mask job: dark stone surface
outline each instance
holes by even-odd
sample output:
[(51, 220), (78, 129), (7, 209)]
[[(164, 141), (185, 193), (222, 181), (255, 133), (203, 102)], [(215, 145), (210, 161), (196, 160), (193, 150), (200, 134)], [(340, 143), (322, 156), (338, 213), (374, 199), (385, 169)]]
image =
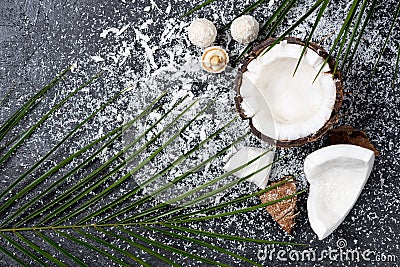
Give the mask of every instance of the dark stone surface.
[[(152, 87), (146, 83), (152, 73), (169, 62), (168, 48), (175, 52), (180, 47), (184, 53), (174, 55), (174, 66), (184, 64), (186, 50), (193, 59), (202, 52), (188, 44), (183, 30), (163, 43), (161, 34), (167, 25), (179, 24), (178, 16), (194, 4), (185, 1), (103, 0), (62, 1), (52, 0), (0, 0), (0, 97), (4, 96), (9, 89), (13, 89), (6, 106), (2, 107), (1, 120), (5, 118), (31, 95), (64, 68), (74, 62), (79, 63), (76, 73), (64, 81), (55, 90), (51, 90), (31, 117), (23, 121), (22, 128), (34, 122), (46, 109), (73, 89), (101, 69), (110, 69), (106, 77), (101, 79), (55, 114), (1, 170), (1, 190), (9, 186), (10, 181), (47, 152), (69, 130), (91, 110), (118, 91), (129, 85), (140, 85), (108, 110), (100, 117), (96, 119), (58, 152), (35, 176), (79, 147), (98, 136), (98, 129), (108, 130), (122, 123), (118, 116), (122, 111), (135, 111), (167, 87), (175, 88), (180, 83), (167, 79), (162, 81), (163, 88)], [(398, 79), (392, 83), (400, 27), (397, 22), (374, 79), (369, 83), (368, 78), (385, 37), (394, 13), (396, 1), (380, 2), (363, 39), (351, 70), (345, 77), (345, 87), (349, 93), (346, 98), (340, 123), (366, 131), (372, 142), (381, 153), (375, 164), (373, 172), (355, 206), (340, 227), (331, 236), (319, 242), (308, 224), (306, 208), (307, 194), (300, 196), (300, 216), (292, 237), (287, 237), (262, 209), (248, 214), (197, 224), (199, 228), (261, 239), (282, 240), (309, 244), (318, 254), (336, 248), (340, 239), (346, 240), (348, 249), (355, 249), (361, 252), (369, 250), (373, 251), (371, 258), (382, 255), (396, 255), (396, 262), (375, 261), (374, 266), (400, 266), (399, 195), (400, 190), (399, 175), (400, 165), (399, 158), (400, 92)], [(227, 111), (227, 115), (217, 115), (211, 118), (222, 121), (234, 115), (232, 94), (230, 88), (234, 70), (224, 76), (178, 76), (177, 80), (189, 78), (194, 95), (207, 94), (211, 97), (219, 93), (231, 99), (220, 110)], [(298, 179), (301, 188), (308, 188), (301, 168), (305, 156), (326, 144), (326, 139), (298, 148), (277, 151), (281, 155), (288, 155), (287, 159), (278, 164), (271, 179), (278, 179), (285, 174), (301, 173)], [(337, 31), (343, 20), (343, 13), (348, 8), (347, 1), (335, 1), (330, 6), (324, 22), (317, 30), (314, 41), (320, 40), (329, 35), (322, 45), (327, 49), (335, 37), (328, 34)], [(363, 261), (329, 260), (328, 256), (320, 263), (309, 261), (280, 261), (275, 254), (282, 248), (288, 254), (292, 248), (283, 246), (267, 246), (267, 252), (275, 249), (274, 256), (261, 262), (266, 265), (283, 266), (369, 266), (373, 263)], [(220, 1), (197, 13), (199, 17), (206, 16), (219, 26), (233, 17), (251, 1)], [(237, 266), (244, 266), (231, 258), (216, 252), (163, 236), (155, 235), (144, 229), (135, 229), (144, 236), (154, 236), (158, 242), (169, 243), (185, 249), (192, 249), (196, 254)], [(74, 245), (52, 231), (47, 235), (63, 244), (68, 244), (68, 249), (83, 259), (91, 266), (111, 266), (112, 262), (80, 246)], [(264, 250), (264, 245), (203, 239), (207, 242), (211, 242), (257, 261), (257, 252)], [(124, 42), (132, 47), (131, 54), (122, 65), (113, 64), (109, 56), (123, 48)], [(155, 266), (168, 266), (153, 257), (141, 252), (125, 243), (116, 245), (141, 257)], [(289, 25), (314, 1), (299, 1), (284, 24)], [(224, 35), (218, 37), (218, 43), (229, 48), (229, 53), (234, 56), (243, 48)], [(152, 65), (144, 46), (134, 29), (149, 37), (148, 46), (154, 49), (156, 67)], [(237, 186), (221, 199), (226, 199), (256, 190), (252, 185)], [(105, 30), (114, 27), (119, 29), (129, 24), (130, 28), (118, 37), (111, 33), (104, 39), (99, 36)], [(205, 266), (197, 262), (162, 251), (166, 255), (187, 266)], [(311, 19), (293, 34), (303, 39), (313, 26)], [(273, 10), (266, 5), (255, 12), (257, 18), (263, 22)], [(26, 237), (36, 240), (50, 253), (55, 253), (53, 248), (31, 233), (25, 233)], [(232, 140), (238, 129), (245, 131), (245, 123), (238, 123), (237, 127), (221, 139)], [(15, 266), (7, 255), (0, 254), (0, 266)], [(192, 128), (197, 133), (204, 124), (211, 129), (212, 122), (205, 121)], [(106, 58), (105, 62), (96, 63), (89, 58), (96, 55)], [(182, 151), (188, 148), (187, 139), (182, 136), (180, 146)], [(256, 139), (248, 138), (246, 144), (262, 146)], [(12, 251), (12, 247), (1, 238), (0, 245)], [(216, 175), (221, 164), (216, 164), (214, 172), (206, 173), (211, 176)], [(164, 162), (158, 159), (152, 166), (158, 169)], [(57, 255), (73, 267), (73, 262), (62, 255)], [(192, 17), (184, 20), (182, 28), (186, 27)], [(22, 202), (29, 200), (36, 192), (31, 192)], [(92, 169), (104, 159), (100, 158), (88, 170)], [(245, 205), (258, 204), (256, 198)], [(120, 149), (120, 144), (106, 153)], [(151, 18), (149, 25), (140, 29)], [(127, 261), (130, 265), (135, 266), (134, 261)], [(72, 231), (68, 231), (72, 235), (79, 236)], [(166, 12), (170, 4), (171, 12)], [(103, 250), (112, 253), (107, 247)], [(101, 238), (103, 234), (94, 233)], [(46, 185), (51, 184), (53, 177)]]

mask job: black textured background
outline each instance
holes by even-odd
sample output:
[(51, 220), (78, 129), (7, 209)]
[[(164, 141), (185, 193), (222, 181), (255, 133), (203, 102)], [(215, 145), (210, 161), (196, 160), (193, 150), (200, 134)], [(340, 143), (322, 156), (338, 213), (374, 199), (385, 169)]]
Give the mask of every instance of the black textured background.
[[(280, 261), (275, 258), (264, 260), (265, 265), (284, 266), (320, 266), (329, 264), (335, 266), (396, 266), (400, 265), (399, 196), (400, 187), (399, 178), (399, 144), (400, 106), (399, 79), (392, 88), (393, 69), (399, 35), (398, 22), (374, 80), (368, 84), (368, 76), (380, 47), (388, 31), (389, 20), (393, 17), (396, 1), (380, 3), (361, 45), (352, 70), (345, 76), (346, 98), (340, 123), (350, 125), (365, 130), (381, 154), (377, 160), (372, 174), (357, 203), (344, 222), (332, 235), (319, 242), (308, 224), (305, 207), (307, 195), (300, 197), (300, 216), (292, 237), (286, 237), (263, 211), (259, 211), (229, 219), (217, 220), (201, 226), (205, 229), (216, 229), (221, 232), (267, 239), (287, 240), (311, 244), (310, 248), (320, 251), (337, 248), (338, 239), (345, 239), (349, 249), (370, 250), (376, 254), (395, 255), (397, 262), (369, 262), (330, 261), (326, 259), (322, 263), (310, 262)], [(100, 32), (111, 27), (120, 28), (128, 23), (137, 28), (150, 18), (154, 21), (144, 32), (150, 37), (149, 46), (156, 46), (166, 20), (180, 15), (193, 4), (186, 1), (151, 1), (83, 0), (79, 1), (31, 0), (19, 1), (1, 0), (0, 7), (0, 98), (12, 87), (12, 93), (7, 106), (2, 112), (1, 119), (5, 118), (15, 107), (49, 80), (58, 72), (73, 62), (78, 62), (78, 72), (55, 90), (51, 91), (38, 111), (36, 117), (49, 104), (69, 90), (98, 71), (100, 66), (90, 60), (90, 56), (104, 53), (123, 40), (100, 39)], [(141, 45), (135, 44), (136, 50), (124, 65), (116, 69), (113, 73), (94, 85), (94, 89), (83, 94), (85, 100), (69, 103), (63, 113), (57, 114), (44, 130), (18, 152), (18, 156), (3, 168), (1, 181), (3, 189), (13, 174), (22, 172), (19, 166), (29, 164), (42, 155), (59, 139), (58, 132), (64, 129), (70, 129), (82, 114), (126, 85), (128, 71), (135, 73), (133, 78), (146, 75)], [(301, 170), (305, 156), (325, 144), (325, 139), (303, 147), (278, 152), (289, 155), (288, 159), (277, 167), (276, 176)], [(233, 18), (249, 1), (235, 0), (213, 5), (197, 14), (214, 20), (218, 26), (224, 20)], [(320, 39), (333, 31), (337, 32), (343, 20), (343, 13), (347, 6), (347, 1), (335, 1), (331, 6), (324, 24), (317, 31), (315, 39)], [(265, 246), (248, 243), (241, 246), (234, 242), (218, 241), (218, 244), (257, 260), (257, 252)], [(71, 247), (92, 266), (109, 266), (110, 262), (83, 249)], [(301, 1), (293, 10), (286, 22), (288, 26), (313, 1)], [(142, 97), (141, 91), (135, 91), (126, 99), (119, 101), (115, 108), (124, 109), (128, 103)], [(240, 266), (225, 256), (199, 249), (198, 254), (225, 261), (232, 265)], [(99, 123), (108, 129), (118, 122), (114, 113), (105, 116)], [(237, 54), (241, 47), (232, 42), (227, 45), (225, 36), (217, 42), (228, 47), (231, 54)], [(271, 11), (266, 5), (255, 13), (261, 22)], [(313, 23), (307, 23), (295, 33), (303, 38)], [(96, 135), (96, 130), (87, 128), (82, 136), (82, 141)], [(12, 266), (13, 262), (4, 255), (0, 255), (0, 266)], [(182, 257), (176, 258), (187, 266), (200, 266), (200, 264)], [(162, 45), (156, 54), (156, 62), (163, 62)], [(199, 55), (200, 51), (193, 47), (187, 46), (192, 55)], [(163, 266), (153, 258), (142, 255), (156, 266)], [(323, 45), (328, 48), (333, 39), (332, 35), (326, 39)], [(125, 39), (132, 41), (133, 31), (128, 30)], [(63, 148), (58, 157), (68, 152), (68, 148)], [(169, 14), (164, 13), (169, 4), (172, 8)], [(161, 89), (156, 87), (151, 95), (156, 95)], [(275, 249), (291, 250), (290, 248), (274, 246)], [(142, 10), (147, 6), (153, 6), (148, 12)], [(305, 187), (304, 176), (298, 180)], [(228, 81), (222, 88), (230, 87)], [(196, 88), (205, 92), (207, 88)], [(183, 20), (189, 22), (193, 17)], [(204, 87), (211, 82), (207, 80)], [(257, 143), (253, 138), (250, 142)]]

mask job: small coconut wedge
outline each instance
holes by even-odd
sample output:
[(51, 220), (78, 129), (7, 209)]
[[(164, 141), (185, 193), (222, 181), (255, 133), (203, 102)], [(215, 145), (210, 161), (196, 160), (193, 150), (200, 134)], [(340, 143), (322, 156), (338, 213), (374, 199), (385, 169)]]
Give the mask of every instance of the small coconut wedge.
[[(264, 153), (267, 153), (251, 164), (234, 173), (235, 176), (239, 178), (243, 178), (272, 163), (274, 159), (274, 152), (272, 151), (268, 153), (265, 149), (250, 147), (244, 147), (235, 154), (230, 158), (224, 167), (224, 170), (228, 172), (233, 170), (243, 165), (261, 155)], [(249, 178), (248, 181), (252, 182), (258, 187), (264, 190), (267, 185), (271, 169), (271, 167), (268, 167)]]
[(342, 144), (329, 146), (316, 151), (306, 157), (304, 164), (304, 169), (307, 179), (310, 184), (310, 191), (307, 203), (308, 216), (312, 228), (320, 240), (324, 239), (332, 233), (344, 220), (354, 205), (358, 198), (371, 172), (374, 162), (375, 156), (373, 151), (368, 149), (353, 145)]
[(328, 57), (328, 53), (319, 46), (313, 43), (309, 44), (296, 72), (296, 67), (305, 44), (300, 39), (289, 37), (277, 44), (271, 48), (276, 39), (268, 39), (253, 49), (245, 60), (239, 72), (236, 83), (236, 94), (235, 101), (237, 110), (242, 118), (249, 120), (252, 133), (263, 140), (280, 147), (298, 146), (317, 139), (327, 132), (338, 119), (338, 115), (343, 99), (343, 89), (340, 71), (338, 71), (333, 75), (335, 63), (332, 57)]

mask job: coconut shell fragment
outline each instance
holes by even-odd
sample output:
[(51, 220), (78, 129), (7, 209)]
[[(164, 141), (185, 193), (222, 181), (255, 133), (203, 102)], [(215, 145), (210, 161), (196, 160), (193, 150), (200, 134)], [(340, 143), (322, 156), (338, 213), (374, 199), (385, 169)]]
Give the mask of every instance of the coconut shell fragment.
[[(298, 215), (297, 210), (297, 195), (289, 199), (284, 200), (274, 204), (266, 206), (266, 210), (272, 217), (280, 226), (284, 231), (290, 234), (292, 230), (295, 225), (295, 219)], [(298, 191), (294, 180), (285, 183), (271, 190), (270, 190), (259, 196), (262, 203), (264, 204), (268, 202), (277, 200), (294, 194)], [(275, 185), (285, 180), (289, 179), (293, 177), (286, 177), (280, 181), (271, 183), (270, 187), (271, 186)]]
[(372, 150), (375, 154), (377, 157), (380, 153), (369, 140), (365, 132), (360, 130), (358, 130), (350, 126), (342, 126), (335, 129), (328, 131), (328, 136), (329, 142), (331, 145), (342, 144), (350, 144), (355, 145)]

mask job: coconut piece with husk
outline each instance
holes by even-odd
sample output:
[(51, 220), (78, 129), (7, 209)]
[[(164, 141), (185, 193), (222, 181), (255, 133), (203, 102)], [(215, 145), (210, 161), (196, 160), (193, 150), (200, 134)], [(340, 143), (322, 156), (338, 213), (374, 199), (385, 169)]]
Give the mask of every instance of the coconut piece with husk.
[(350, 126), (342, 126), (335, 129), (329, 130), (328, 133), (329, 144), (333, 145), (338, 144), (351, 144), (366, 148), (371, 150), (374, 151), (376, 157), (377, 156), (379, 155), (379, 152), (369, 140), (365, 132), (360, 130), (358, 130)]
[[(272, 217), (280, 226), (284, 231), (290, 234), (292, 230), (295, 225), (295, 219), (298, 215), (297, 210), (297, 195), (292, 197), (278, 202), (271, 205), (266, 206), (266, 210)], [(297, 188), (292, 176), (287, 176), (280, 181), (269, 184), (273, 186), (285, 180), (288, 181), (277, 187), (266, 192), (259, 196), (262, 203), (264, 204), (268, 202), (275, 201), (280, 199), (294, 194), (297, 192)]]
[(295, 70), (305, 44), (300, 39), (289, 37), (272, 47), (276, 39), (268, 39), (253, 49), (245, 60), (239, 72), (235, 88), (237, 93), (235, 100), (237, 110), (242, 118), (249, 120), (250, 127), (253, 134), (262, 139), (280, 147), (298, 146), (317, 139), (327, 132), (338, 119), (339, 110), (343, 100), (343, 90), (340, 71), (334, 73), (335, 63), (332, 57), (328, 57), (328, 53), (319, 46), (313, 43), (309, 44), (296, 72)]
[(307, 179), (310, 184), (309, 194), (307, 202), (308, 217), (312, 228), (320, 240), (324, 239), (334, 231), (344, 220), (354, 205), (358, 198), (371, 172), (375, 157), (373, 151), (356, 145), (341, 144), (325, 147), (314, 152), (307, 156), (304, 163), (304, 169)]

